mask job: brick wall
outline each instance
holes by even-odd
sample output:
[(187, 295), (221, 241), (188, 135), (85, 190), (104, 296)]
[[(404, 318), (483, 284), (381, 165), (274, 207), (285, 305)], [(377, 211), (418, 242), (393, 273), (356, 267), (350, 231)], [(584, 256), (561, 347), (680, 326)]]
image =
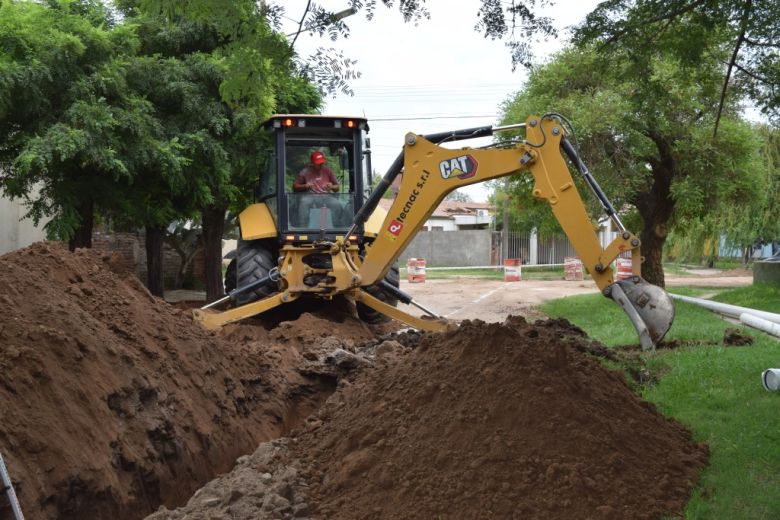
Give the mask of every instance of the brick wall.
[[(111, 233), (93, 232), (93, 246), (94, 251), (115, 253), (119, 255), (121, 264), (136, 275), (141, 281), (145, 282), (147, 275), (145, 243), (145, 235), (138, 233)], [(181, 262), (179, 255), (169, 246), (165, 243), (163, 252), (164, 282), (166, 287), (172, 288)], [(204, 255), (200, 251), (191, 263), (189, 270), (184, 280), (185, 288), (190, 288), (194, 286), (202, 286), (205, 270)]]
[(110, 234), (99, 232), (94, 232), (92, 239), (92, 249), (99, 252), (108, 252), (115, 253), (119, 256), (121, 265), (137, 275), (142, 279), (137, 268), (143, 263), (145, 275), (145, 253), (142, 242), (138, 235), (131, 233), (114, 233)]

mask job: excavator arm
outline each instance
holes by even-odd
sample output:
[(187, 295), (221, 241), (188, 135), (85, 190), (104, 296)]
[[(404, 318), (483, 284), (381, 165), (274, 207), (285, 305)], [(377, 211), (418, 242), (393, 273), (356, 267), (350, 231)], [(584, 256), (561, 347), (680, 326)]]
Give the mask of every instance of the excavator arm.
[[(534, 178), (533, 196), (547, 201), (584, 265), (603, 294), (615, 300), (624, 310), (639, 334), (643, 348), (649, 349), (659, 342), (671, 326), (674, 310), (670, 297), (660, 288), (649, 284), (641, 278), (640, 241), (635, 235), (625, 230), (617, 214), (565, 136), (561, 121), (554, 117), (530, 116), (525, 124), (490, 129), (490, 132), (525, 126), (526, 140), (504, 148), (473, 148), (449, 149), (437, 145), (433, 140), (446, 140), (443, 133), (431, 139), (411, 133), (406, 135), (403, 153), (403, 177), (399, 191), (376, 238), (368, 250), (358, 272), (361, 286), (372, 285), (380, 280), (447, 194), (460, 187), (506, 176), (529, 172)], [(583, 176), (620, 232), (606, 248), (602, 247), (564, 158), (565, 153)], [(631, 251), (633, 278), (615, 283), (611, 264), (619, 255)], [(397, 163), (395, 172), (392, 167), (375, 192), (383, 192), (400, 170)], [(451, 134), (463, 138), (487, 134), (487, 127)], [(373, 194), (363, 211), (357, 215), (355, 225), (360, 225), (360, 214), (372, 211)]]

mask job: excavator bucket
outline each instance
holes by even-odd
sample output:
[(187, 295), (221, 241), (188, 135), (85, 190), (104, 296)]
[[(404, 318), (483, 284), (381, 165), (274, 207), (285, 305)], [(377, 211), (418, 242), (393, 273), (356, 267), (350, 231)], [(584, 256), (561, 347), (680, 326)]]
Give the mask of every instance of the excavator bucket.
[(671, 297), (660, 287), (650, 284), (639, 276), (633, 276), (627, 279), (616, 282), (605, 288), (605, 294), (617, 302), (628, 316), (635, 328), (639, 336), (642, 350), (652, 350), (662, 339), (668, 331), (672, 324), (674, 316), (674, 307)]

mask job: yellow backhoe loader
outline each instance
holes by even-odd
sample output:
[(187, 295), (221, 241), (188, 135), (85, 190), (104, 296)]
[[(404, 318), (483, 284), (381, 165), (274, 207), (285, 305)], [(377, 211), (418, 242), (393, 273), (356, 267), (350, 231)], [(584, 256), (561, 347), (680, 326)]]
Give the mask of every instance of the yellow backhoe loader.
[[(602, 294), (618, 302), (636, 329), (643, 349), (654, 348), (671, 326), (675, 310), (667, 292), (641, 279), (640, 240), (623, 226), (620, 218), (565, 134), (565, 119), (554, 113), (540, 117), (531, 116), (523, 123), (498, 127), (487, 126), (426, 135), (406, 134), (403, 149), (377, 186), (371, 191), (371, 158), (366, 119), (309, 115), (280, 115), (272, 117), (265, 126), (273, 135), (275, 152), (260, 180), (257, 201), (239, 215), (240, 238), (236, 257), (226, 273), (227, 297), (194, 312), (195, 318), (211, 330), (303, 297), (331, 298), (342, 293), (354, 299), (362, 318), (371, 321), (384, 314), (421, 330), (438, 331), (448, 326), (448, 322), (398, 289), (397, 258), (443, 199), (456, 188), (509, 175), (529, 173), (534, 177), (533, 196), (546, 200)], [(564, 157), (568, 158), (590, 188), (620, 233), (606, 248), (602, 248)], [(303, 172), (315, 158), (332, 172), (328, 189), (320, 193), (297, 192), (293, 185), (304, 186)], [(525, 137), (482, 148), (447, 149), (439, 144), (485, 136), (524, 128)], [(631, 252), (633, 277), (615, 282), (611, 264), (621, 254)], [(380, 198), (402, 172), (399, 191), (387, 213), (378, 207)], [(396, 308), (397, 301), (417, 306), (426, 316), (417, 317)], [(230, 301), (234, 306), (221, 312), (214, 309)]]

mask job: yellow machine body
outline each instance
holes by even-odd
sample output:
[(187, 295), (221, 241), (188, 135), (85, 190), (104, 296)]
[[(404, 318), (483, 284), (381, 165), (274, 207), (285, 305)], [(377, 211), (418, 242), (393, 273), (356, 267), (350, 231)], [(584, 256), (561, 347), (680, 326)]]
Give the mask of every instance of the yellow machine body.
[(388, 214), (386, 210), (378, 206), (371, 214), (364, 225), (364, 236), (373, 238), (378, 235), (382, 225)]
[(238, 217), (242, 240), (253, 240), (277, 237), (278, 231), (276, 224), (268, 207), (265, 203), (254, 203), (242, 211)]

